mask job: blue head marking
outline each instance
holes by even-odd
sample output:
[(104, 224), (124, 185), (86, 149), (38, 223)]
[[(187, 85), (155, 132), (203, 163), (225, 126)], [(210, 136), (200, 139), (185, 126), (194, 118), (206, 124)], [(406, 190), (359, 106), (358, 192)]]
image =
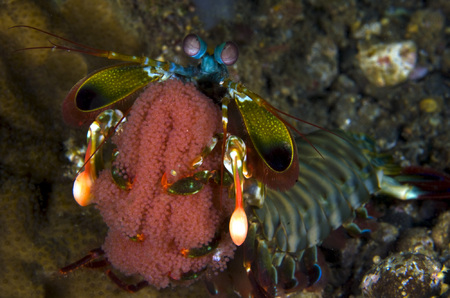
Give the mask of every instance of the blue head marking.
[(207, 55), (204, 55), (199, 66), (201, 73), (207, 75), (216, 73), (221, 71), (221, 68), (217, 60), (216, 61), (213, 55), (205, 54)]
[(199, 79), (207, 79), (218, 82), (228, 77), (228, 71), (226, 66), (234, 64), (238, 57), (238, 50), (236, 45), (232, 42), (225, 42), (216, 47), (213, 55), (206, 53), (207, 47), (206, 43), (197, 35), (193, 34), (189, 34), (183, 41), (183, 48), (185, 53), (189, 56), (196, 59), (202, 59), (198, 66), (196, 74), (193, 76)]

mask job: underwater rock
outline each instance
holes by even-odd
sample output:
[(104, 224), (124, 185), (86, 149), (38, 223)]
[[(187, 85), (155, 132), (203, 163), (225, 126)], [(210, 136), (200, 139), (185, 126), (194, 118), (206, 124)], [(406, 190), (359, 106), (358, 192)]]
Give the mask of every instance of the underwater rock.
[(408, 252), (406, 251), (420, 253), (430, 256), (434, 256), (436, 254), (433, 250), (434, 246), (433, 240), (430, 234), (430, 231), (424, 228), (413, 228), (408, 230), (402, 234), (400, 239), (396, 246), (399, 252)]
[(409, 75), (416, 65), (417, 55), (417, 47), (413, 41), (402, 41), (404, 42), (399, 42), (387, 44), (382, 43), (371, 46), (365, 49), (360, 49), (358, 56), (359, 66), (368, 80), (373, 84), (379, 87), (396, 85), (407, 80)]
[(422, 112), (429, 113), (434, 113), (439, 112), (442, 110), (443, 102), (442, 98), (438, 97), (429, 97), (422, 99), (419, 103), (419, 108)]
[(382, 30), (382, 26), (381, 22), (375, 21), (377, 22), (372, 22), (364, 24), (365, 25), (359, 26), (361, 25), (358, 21), (354, 27), (353, 37), (357, 39), (370, 39), (372, 35), (376, 35), (376, 36), (380, 35)]
[(446, 211), (439, 216), (435, 225), (432, 230), (432, 232), (431, 236), (437, 249), (441, 250), (450, 249), (450, 211)]
[(416, 11), (411, 17), (411, 19), (406, 29), (406, 38), (410, 38), (417, 42), (418, 46), (429, 54), (434, 53), (439, 46), (443, 43), (444, 31), (443, 29), (445, 25), (445, 18), (439, 10), (425, 9)]
[(333, 40), (323, 37), (325, 38), (320, 38), (314, 42), (311, 46), (309, 54), (305, 58), (305, 63), (304, 70), (307, 74), (305, 82), (301, 82), (302, 86), (309, 92), (320, 92), (329, 87), (338, 75), (338, 49)]
[(363, 293), (365, 297), (424, 297), (429, 297), (440, 294), (442, 283), (441, 265), (438, 262), (427, 256), (419, 253), (401, 253), (392, 255), (374, 266), (367, 272), (362, 281), (361, 286)]

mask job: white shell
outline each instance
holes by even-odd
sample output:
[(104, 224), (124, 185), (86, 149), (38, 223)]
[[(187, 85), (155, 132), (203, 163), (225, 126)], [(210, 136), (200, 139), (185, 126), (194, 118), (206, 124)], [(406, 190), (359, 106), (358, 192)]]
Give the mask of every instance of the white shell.
[(406, 80), (415, 66), (417, 58), (417, 47), (413, 41), (404, 41), (395, 43), (385, 44), (383, 43), (370, 46), (369, 48), (360, 50), (358, 55), (359, 65), (367, 79), (373, 84), (380, 87), (387, 86), (392, 86), (400, 83)]

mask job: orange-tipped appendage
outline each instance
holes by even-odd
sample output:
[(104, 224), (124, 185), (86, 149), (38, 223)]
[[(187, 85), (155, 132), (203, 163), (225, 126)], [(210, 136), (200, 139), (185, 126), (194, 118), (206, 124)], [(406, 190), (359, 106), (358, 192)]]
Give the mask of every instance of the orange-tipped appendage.
[(92, 195), (91, 190), (93, 182), (90, 176), (88, 171), (84, 171), (80, 173), (79, 173), (74, 183), (73, 190), (73, 195), (77, 203), (82, 206), (86, 206), (90, 204), (91, 204), (92, 199)]
[(234, 181), (236, 196), (236, 206), (234, 211), (230, 219), (229, 226), (230, 235), (235, 245), (240, 246), (245, 241), (247, 234), (248, 228), (248, 224), (247, 217), (245, 211), (243, 207), (242, 194), (242, 183), (240, 182), (240, 178), (239, 174), (237, 170), (237, 161), (235, 158), (233, 168), (234, 176)]
[(247, 217), (244, 210), (241, 205), (241, 207), (240, 208), (236, 208), (231, 217), (229, 225), (230, 233), (232, 239), (235, 245), (240, 246), (245, 241), (247, 234), (248, 228), (248, 224)]
[(73, 194), (74, 198), (79, 205), (84, 206), (91, 204), (93, 196), (92, 197), (91, 191), (94, 180), (92, 176), (94, 172), (94, 169), (91, 163), (92, 154), (94, 154), (92, 147), (92, 143), (90, 140), (87, 147), (85, 156), (85, 160), (84, 171), (80, 172), (79, 173), (76, 178), (73, 187)]

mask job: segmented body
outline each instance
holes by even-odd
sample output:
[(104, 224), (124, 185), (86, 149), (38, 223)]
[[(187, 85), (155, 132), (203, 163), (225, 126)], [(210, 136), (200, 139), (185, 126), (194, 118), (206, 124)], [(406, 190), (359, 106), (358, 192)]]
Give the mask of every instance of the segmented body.
[(295, 274), (300, 270), (300, 263), (305, 252), (310, 256), (315, 254), (315, 247), (321, 243), (333, 230), (339, 228), (342, 224), (351, 222), (355, 216), (355, 210), (365, 204), (380, 188), (377, 174), (378, 170), (372, 164), (361, 148), (349, 140), (349, 136), (343, 134), (342, 138), (325, 131), (317, 131), (306, 136), (309, 140), (320, 153), (322, 157), (307, 143), (298, 137), (300, 174), (294, 187), (284, 192), (267, 189), (264, 201), (260, 206), (250, 206), (249, 227), (249, 238), (245, 244), (245, 263), (249, 265), (251, 270), (260, 286), (271, 295), (276, 295), (278, 286), (285, 289), (293, 288), (300, 283)]

